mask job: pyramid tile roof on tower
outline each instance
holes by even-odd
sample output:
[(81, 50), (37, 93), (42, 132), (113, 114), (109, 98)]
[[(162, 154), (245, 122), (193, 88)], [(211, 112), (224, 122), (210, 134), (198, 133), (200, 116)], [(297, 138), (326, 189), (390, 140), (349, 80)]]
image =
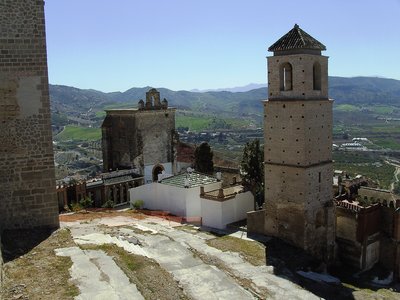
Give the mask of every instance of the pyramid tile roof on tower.
[(276, 42), (268, 48), (268, 51), (274, 52), (277, 51), (281, 51), (297, 49), (325, 50), (327, 50), (325, 46), (317, 40), (304, 31), (295, 23), (293, 30), (292, 28), (288, 33), (283, 36)]

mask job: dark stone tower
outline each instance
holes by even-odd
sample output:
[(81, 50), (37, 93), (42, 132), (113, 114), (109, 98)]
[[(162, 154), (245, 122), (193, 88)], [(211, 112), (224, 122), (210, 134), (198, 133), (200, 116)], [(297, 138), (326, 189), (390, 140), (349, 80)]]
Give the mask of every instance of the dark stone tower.
[(42, 227), (59, 227), (58, 208), (55, 189), (55, 179), (50, 112), (45, 31), (44, 0), (0, 0), (0, 230), (7, 229)]

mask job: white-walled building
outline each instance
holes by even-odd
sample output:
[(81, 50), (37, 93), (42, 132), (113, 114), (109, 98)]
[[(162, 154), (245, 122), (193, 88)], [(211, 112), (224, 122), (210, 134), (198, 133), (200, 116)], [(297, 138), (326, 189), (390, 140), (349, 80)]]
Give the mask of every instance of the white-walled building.
[(174, 215), (186, 218), (201, 218), (203, 226), (211, 227), (221, 229), (225, 229), (227, 224), (241, 220), (246, 219), (246, 213), (254, 209), (254, 198), (251, 192), (243, 192), (242, 186), (236, 186), (223, 189), (222, 182), (213, 177), (195, 172), (182, 174), (164, 179), (160, 182), (156, 182), (130, 189), (130, 197), (132, 205), (136, 200), (143, 200), (145, 209), (167, 211)]

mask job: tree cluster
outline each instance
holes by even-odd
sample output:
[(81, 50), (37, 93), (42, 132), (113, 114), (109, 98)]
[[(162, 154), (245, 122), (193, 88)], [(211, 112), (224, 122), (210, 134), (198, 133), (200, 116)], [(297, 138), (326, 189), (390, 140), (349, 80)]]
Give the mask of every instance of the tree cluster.
[(194, 168), (199, 172), (209, 174), (213, 173), (214, 168), (213, 161), (213, 153), (210, 146), (207, 142), (202, 142), (195, 150), (195, 159)]
[(241, 168), (242, 184), (248, 189), (252, 192), (258, 205), (261, 206), (264, 201), (264, 168), (263, 164), (264, 160), (264, 153), (262, 148), (258, 139), (248, 142), (247, 142), (244, 148), (241, 163)]

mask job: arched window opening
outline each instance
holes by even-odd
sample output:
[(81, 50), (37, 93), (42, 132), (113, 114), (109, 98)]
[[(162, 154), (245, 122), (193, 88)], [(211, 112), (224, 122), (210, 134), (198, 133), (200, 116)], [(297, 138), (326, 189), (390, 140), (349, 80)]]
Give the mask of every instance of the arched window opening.
[(157, 182), (158, 180), (158, 175), (163, 173), (162, 172), (164, 171), (164, 167), (161, 165), (156, 165), (153, 169), (152, 173), (153, 181), (153, 182)]
[(281, 65), (280, 72), (280, 89), (281, 91), (285, 91), (292, 90), (292, 67), (290, 63), (285, 63)]
[(317, 62), (315, 62), (313, 66), (313, 89), (316, 90), (321, 90), (321, 67), (319, 63)]

